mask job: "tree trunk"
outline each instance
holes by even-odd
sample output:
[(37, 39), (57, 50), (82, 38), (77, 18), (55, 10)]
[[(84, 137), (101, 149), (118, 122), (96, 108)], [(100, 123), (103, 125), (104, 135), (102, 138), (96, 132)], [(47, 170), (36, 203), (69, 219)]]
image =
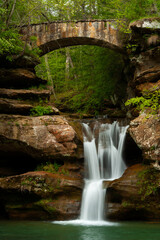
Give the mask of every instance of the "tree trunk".
[(69, 48), (66, 48), (66, 59), (65, 72), (65, 80), (67, 84), (66, 85), (68, 89), (69, 72), (70, 64), (69, 65), (70, 61), (69, 55), (70, 57), (69, 52)]
[(52, 88), (52, 90), (51, 90), (56, 100), (57, 100), (54, 88), (53, 81), (50, 71), (49, 65), (48, 62), (48, 57), (46, 53), (45, 58), (45, 62), (47, 73), (47, 77), (49, 82), (51, 82)]
[[(71, 68), (74, 68), (73, 62), (70, 54), (70, 49), (68, 48), (66, 48), (66, 78), (67, 82), (68, 80), (70, 76), (69, 75), (69, 71), (71, 65)], [(77, 80), (77, 76), (78, 75), (74, 74), (74, 79)], [(77, 87), (77, 82), (76, 85)]]
[(10, 21), (14, 12), (15, 7), (16, 3), (17, 0), (14, 0), (11, 11), (10, 12), (6, 21), (6, 27), (8, 28)]
[(155, 12), (159, 17), (160, 15), (160, 11), (158, 9), (156, 1), (154, 1), (153, 6), (153, 8)]

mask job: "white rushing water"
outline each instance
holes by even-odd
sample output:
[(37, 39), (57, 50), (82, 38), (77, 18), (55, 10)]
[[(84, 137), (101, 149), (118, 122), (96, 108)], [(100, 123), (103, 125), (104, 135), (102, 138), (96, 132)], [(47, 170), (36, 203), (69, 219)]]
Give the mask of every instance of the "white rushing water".
[(104, 179), (111, 180), (121, 177), (125, 170), (126, 166), (123, 160), (122, 154), (123, 148), (127, 127), (121, 127), (117, 121), (112, 124), (96, 124), (92, 131), (88, 124), (83, 123), (84, 135), (84, 152), (85, 162), (87, 169), (88, 175), (85, 181), (85, 186), (83, 191), (80, 220), (85, 221), (104, 221), (104, 207), (106, 190), (102, 186)]

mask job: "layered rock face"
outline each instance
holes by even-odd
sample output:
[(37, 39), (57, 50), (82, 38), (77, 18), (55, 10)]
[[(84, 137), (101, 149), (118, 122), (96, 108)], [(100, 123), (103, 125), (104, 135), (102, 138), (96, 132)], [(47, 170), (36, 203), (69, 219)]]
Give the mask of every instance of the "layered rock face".
[(16, 69), (0, 69), (1, 82), (0, 85), (1, 87), (5, 88), (9, 86), (10, 87), (19, 89), (34, 86), (32, 85), (37, 85), (46, 83), (46, 81), (38, 78), (36, 76), (33, 72), (26, 69), (20, 68)]
[[(82, 144), (73, 128), (69, 124), (65, 118), (61, 116), (48, 116), (36, 117), (8, 115), (0, 114), (0, 151), (2, 157), (0, 161), (0, 172), (3, 178), (0, 178), (0, 204), (2, 211), (2, 216), (11, 219), (35, 219), (39, 220), (54, 219), (60, 220), (77, 218), (79, 214), (83, 180)], [(55, 170), (51, 169), (54, 173), (44, 172), (26, 172), (29, 170), (35, 170), (50, 163), (53, 167), (55, 164)], [(16, 175), (14, 174), (25, 172), (25, 174)], [(5, 175), (15, 175), (10, 177), (5, 177)], [(50, 172), (50, 169), (45, 170)]]
[(104, 188), (107, 187), (107, 205), (108, 209), (107, 212), (107, 216), (109, 219), (122, 220), (159, 220), (160, 212), (160, 207), (159, 200), (160, 194), (159, 190), (160, 186), (160, 171), (157, 170), (148, 165), (137, 164), (128, 168), (120, 179), (115, 180), (110, 182), (104, 182)]
[(81, 126), (78, 122), (74, 124), (78, 130), (78, 135), (65, 117), (61, 116), (59, 111), (50, 100), (51, 90), (31, 90), (26, 88), (33, 86), (37, 88), (42, 83), (46, 89), (48, 87), (44, 85), (46, 81), (37, 78), (34, 72), (34, 67), (36, 63), (30, 59), (24, 57), (20, 60), (17, 60), (15, 65), (4, 66), (0, 70), (1, 77), (0, 86), (0, 175), (0, 218), (15, 219), (45, 220), (49, 219), (56, 220), (72, 219), (77, 218), (79, 214), (83, 183), (83, 153), (81, 136)]
[(1, 195), (0, 199), (1, 205), (1, 212), (6, 218), (13, 219), (19, 219), (45, 220), (52, 219), (57, 220), (72, 219), (77, 218), (79, 213), (80, 207), (81, 196), (82, 188), (82, 183), (81, 179), (77, 178), (70, 177), (63, 174), (57, 173), (56, 174), (44, 172), (40, 172), (30, 172), (23, 174), (4, 178), (0, 178), (0, 189)]
[[(160, 185), (160, 173), (159, 169), (160, 157), (160, 115), (158, 109), (155, 115), (148, 114), (150, 109), (148, 109), (144, 112), (139, 113), (135, 119), (135, 117), (133, 109), (130, 110), (131, 116), (131, 121), (128, 130), (129, 133), (139, 148), (141, 149), (143, 158), (143, 164), (135, 164), (127, 169), (121, 178), (110, 182), (104, 182), (104, 188), (107, 188), (107, 202), (106, 202), (108, 209), (106, 214), (109, 219), (120, 220), (160, 220), (160, 207), (159, 203), (160, 191), (159, 193)], [(132, 34), (132, 44), (136, 44), (136, 50), (133, 54), (132, 52), (131, 63), (134, 68), (134, 74), (128, 85), (128, 97), (143, 96), (145, 92), (152, 93), (160, 89), (160, 51), (159, 42), (160, 40), (159, 35), (160, 23), (156, 20), (147, 19), (145, 20), (140, 20), (131, 24)], [(155, 22), (159, 24), (155, 26)], [(160, 101), (158, 97), (156, 101)]]
[[(134, 22), (130, 25), (132, 30), (132, 34), (131, 43), (136, 45), (136, 49), (131, 58), (131, 63), (134, 67), (135, 71), (132, 79), (128, 85), (129, 93), (133, 93), (128, 95), (129, 97), (136, 96), (142, 96), (146, 93), (154, 93), (160, 90), (160, 48), (159, 43), (160, 39), (159, 36), (160, 28), (160, 24), (158, 19), (145, 19)], [(129, 133), (132, 137), (138, 146), (142, 151), (144, 160), (152, 161), (152, 163), (160, 161), (160, 121), (159, 123), (160, 116), (160, 112), (157, 110), (156, 114), (152, 116), (148, 114), (151, 111), (146, 109), (145, 113), (139, 113), (140, 115), (130, 123)], [(160, 100), (157, 93), (157, 99), (153, 100), (160, 104)], [(132, 117), (133, 120), (133, 114)]]

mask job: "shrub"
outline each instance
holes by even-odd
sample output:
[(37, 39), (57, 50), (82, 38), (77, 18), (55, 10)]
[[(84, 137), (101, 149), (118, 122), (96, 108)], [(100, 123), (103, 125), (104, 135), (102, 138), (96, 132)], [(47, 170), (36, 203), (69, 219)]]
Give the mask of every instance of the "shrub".
[(31, 116), (41, 116), (49, 114), (51, 114), (53, 111), (51, 106), (43, 106), (39, 105), (35, 107), (30, 110), (31, 112)]
[(148, 113), (153, 115), (158, 113), (158, 111), (160, 107), (159, 102), (160, 104), (160, 90), (157, 90), (153, 92), (149, 92), (147, 91), (143, 92), (143, 96), (139, 97), (132, 98), (126, 101), (125, 105), (127, 106), (130, 105), (136, 106), (137, 110), (144, 111), (148, 109)]
[(55, 164), (49, 163), (51, 162), (47, 162), (44, 164), (39, 165), (36, 169), (36, 171), (44, 171), (52, 173), (57, 173), (59, 169), (61, 166), (61, 165), (55, 162), (53, 163)]

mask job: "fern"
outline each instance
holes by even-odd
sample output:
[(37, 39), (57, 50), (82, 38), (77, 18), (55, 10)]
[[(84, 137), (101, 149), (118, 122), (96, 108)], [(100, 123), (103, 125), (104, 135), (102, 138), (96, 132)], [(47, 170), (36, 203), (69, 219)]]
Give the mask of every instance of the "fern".
[(125, 105), (127, 106), (129, 105), (136, 106), (137, 110), (144, 112), (146, 110), (148, 110), (148, 113), (153, 115), (158, 113), (160, 106), (160, 90), (157, 90), (153, 92), (149, 92), (147, 91), (143, 92), (143, 96), (139, 97), (132, 98), (126, 101)]

